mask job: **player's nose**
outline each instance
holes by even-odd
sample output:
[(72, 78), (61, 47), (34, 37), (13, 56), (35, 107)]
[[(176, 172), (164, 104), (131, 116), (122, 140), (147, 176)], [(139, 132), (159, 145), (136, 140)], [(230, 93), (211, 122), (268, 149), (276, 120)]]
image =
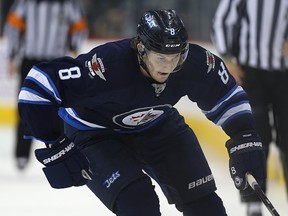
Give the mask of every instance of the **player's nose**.
[(163, 69), (163, 72), (168, 73), (170, 73), (175, 69), (176, 65), (175, 63), (171, 62), (167, 63), (166, 63)]

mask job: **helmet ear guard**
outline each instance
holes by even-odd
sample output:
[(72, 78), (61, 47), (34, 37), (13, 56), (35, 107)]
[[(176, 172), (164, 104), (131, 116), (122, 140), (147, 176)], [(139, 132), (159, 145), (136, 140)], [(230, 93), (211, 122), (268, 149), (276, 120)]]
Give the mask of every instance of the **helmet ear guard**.
[(141, 43), (139, 43), (139, 50), (140, 52), (144, 52), (145, 50), (145, 46)]
[(142, 42), (139, 42), (137, 45), (137, 50), (140, 57), (142, 58), (146, 52), (145, 47)]

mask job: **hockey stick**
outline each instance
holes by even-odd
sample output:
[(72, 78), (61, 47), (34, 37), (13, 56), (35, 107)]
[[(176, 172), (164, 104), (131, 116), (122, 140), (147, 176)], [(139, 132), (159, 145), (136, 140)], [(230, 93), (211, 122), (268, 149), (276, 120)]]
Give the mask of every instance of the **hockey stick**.
[(280, 216), (279, 214), (274, 207), (270, 201), (266, 196), (264, 192), (263, 192), (261, 188), (253, 176), (249, 173), (247, 173), (246, 176), (248, 182), (251, 187), (255, 192), (256, 194), (259, 198), (265, 205), (271, 214), (273, 216)]

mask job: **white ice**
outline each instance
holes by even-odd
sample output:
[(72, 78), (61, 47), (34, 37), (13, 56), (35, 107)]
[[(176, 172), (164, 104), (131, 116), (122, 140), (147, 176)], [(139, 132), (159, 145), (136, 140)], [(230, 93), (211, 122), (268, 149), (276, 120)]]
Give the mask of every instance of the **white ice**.
[[(0, 129), (0, 205), (0, 216), (7, 216), (77, 216), (81, 215), (106, 216), (110, 216), (114, 215), (106, 209), (106, 208), (85, 186), (76, 188), (62, 189), (52, 189), (47, 182), (41, 169), (42, 165), (32, 156), (31, 160), (27, 169), (22, 172), (16, 169), (15, 162), (13, 157), (14, 131), (12, 127), (2, 126)], [(233, 184), (228, 172), (228, 160), (222, 158), (209, 149), (205, 147), (204, 151), (207, 157), (213, 172), (218, 188), (217, 193), (221, 196), (229, 216), (245, 216), (245, 207), (240, 203), (238, 193)], [(267, 196), (278, 211), (281, 216), (288, 216), (288, 204), (284, 189), (284, 184), (276, 180), (269, 180)], [(162, 216), (175, 216), (182, 214), (177, 212), (173, 205), (168, 205), (158, 186), (155, 188), (160, 198)], [(38, 148), (44, 145), (36, 141), (32, 148)], [(263, 205), (264, 216), (271, 215)]]

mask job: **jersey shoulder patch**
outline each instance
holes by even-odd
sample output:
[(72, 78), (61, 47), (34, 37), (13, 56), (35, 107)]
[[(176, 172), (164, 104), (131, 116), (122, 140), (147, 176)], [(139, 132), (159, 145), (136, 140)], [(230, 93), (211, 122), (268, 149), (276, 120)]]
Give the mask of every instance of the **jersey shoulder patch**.
[(97, 57), (97, 54), (95, 53), (90, 61), (87, 61), (87, 66), (89, 70), (89, 76), (93, 79), (98, 76), (101, 79), (105, 81), (106, 81), (106, 79), (104, 75), (105, 71), (105, 68), (102, 59)]
[(206, 64), (208, 68), (207, 69), (207, 74), (214, 70), (215, 68), (215, 58), (213, 54), (208, 50), (205, 51), (206, 55)]

